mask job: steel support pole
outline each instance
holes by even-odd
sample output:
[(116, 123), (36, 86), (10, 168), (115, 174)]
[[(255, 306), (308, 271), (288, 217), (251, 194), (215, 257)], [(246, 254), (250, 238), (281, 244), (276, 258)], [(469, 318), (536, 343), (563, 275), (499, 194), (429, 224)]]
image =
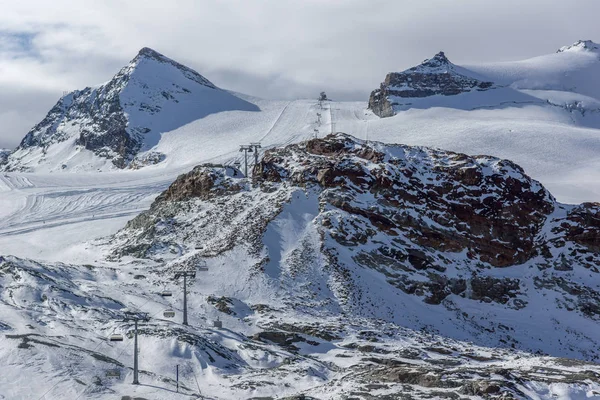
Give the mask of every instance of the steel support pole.
[(135, 327), (134, 336), (134, 371), (133, 384), (139, 384), (138, 373), (138, 320), (134, 320)]
[(184, 325), (188, 325), (187, 311), (187, 274), (183, 274), (184, 282), (183, 305), (184, 309), (183, 312), (183, 323)]

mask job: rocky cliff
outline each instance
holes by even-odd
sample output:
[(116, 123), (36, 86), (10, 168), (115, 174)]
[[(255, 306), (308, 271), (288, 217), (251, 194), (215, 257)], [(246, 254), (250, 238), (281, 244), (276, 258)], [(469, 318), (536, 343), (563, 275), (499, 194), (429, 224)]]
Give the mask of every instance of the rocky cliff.
[(450, 62), (442, 51), (433, 57), (416, 66), (402, 72), (392, 72), (387, 75), (380, 87), (371, 93), (368, 106), (375, 114), (381, 117), (388, 117), (394, 115), (394, 106), (397, 102), (396, 98), (422, 98), (436, 95), (451, 96), (476, 90), (483, 91), (494, 87), (493, 83), (472, 77), (468, 72)]

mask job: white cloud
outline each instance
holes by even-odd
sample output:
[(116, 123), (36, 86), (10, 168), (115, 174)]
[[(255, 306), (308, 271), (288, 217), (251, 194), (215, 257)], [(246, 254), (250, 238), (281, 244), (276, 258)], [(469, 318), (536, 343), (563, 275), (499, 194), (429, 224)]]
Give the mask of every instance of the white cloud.
[[(519, 59), (551, 52), (578, 39), (600, 40), (600, 30), (595, 17), (600, 14), (600, 3), (595, 0), (527, 0), (505, 0), (501, 2), (490, 0), (402, 0), (223, 0), (219, 1), (175, 0), (169, 2), (162, 0), (105, 0), (101, 2), (88, 0), (31, 0), (20, 2), (0, 0), (0, 106), (0, 146), (15, 146), (30, 127), (39, 121), (64, 90), (84, 87), (106, 81), (142, 47), (151, 47), (195, 69), (222, 87), (259, 96), (284, 98), (313, 96), (321, 88), (339, 98), (366, 100), (369, 91), (377, 86), (387, 72), (407, 68), (443, 49), (453, 62), (464, 63)], [(25, 103), (16, 105), (11, 99), (18, 95)]]

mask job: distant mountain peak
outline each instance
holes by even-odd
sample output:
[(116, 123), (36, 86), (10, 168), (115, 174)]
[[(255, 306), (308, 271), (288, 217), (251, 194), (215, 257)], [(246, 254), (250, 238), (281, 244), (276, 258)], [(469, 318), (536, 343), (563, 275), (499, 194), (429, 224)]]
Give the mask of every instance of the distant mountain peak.
[(591, 40), (579, 40), (571, 45), (562, 47), (557, 51), (558, 53), (570, 51), (600, 51), (600, 45), (596, 43)]
[(377, 115), (381, 117), (388, 117), (395, 114), (394, 106), (398, 105), (398, 98), (422, 98), (437, 95), (450, 96), (473, 91), (484, 91), (495, 87), (493, 82), (482, 80), (468, 71), (450, 62), (442, 50), (431, 58), (424, 60), (421, 64), (403, 71), (389, 73), (378, 89), (374, 90), (371, 94), (368, 107)]
[[(173, 60), (150, 48), (145, 47), (109, 81), (101, 85), (71, 92), (60, 99), (43, 120), (28, 132), (17, 149), (7, 156), (0, 152), (0, 164), (6, 170), (27, 170), (43, 162), (63, 170), (73, 163), (73, 155), (85, 150), (92, 152), (99, 159), (111, 160), (114, 167), (123, 168), (133, 165), (155, 163), (164, 160), (164, 155), (152, 153), (136, 158), (138, 154), (149, 150), (159, 142), (162, 133), (171, 131), (213, 113), (234, 110), (257, 111), (256, 106), (221, 89), (194, 70)], [(71, 146), (62, 159), (46, 157), (47, 148), (68, 141), (63, 147)], [(102, 165), (102, 161), (93, 160), (89, 163)]]

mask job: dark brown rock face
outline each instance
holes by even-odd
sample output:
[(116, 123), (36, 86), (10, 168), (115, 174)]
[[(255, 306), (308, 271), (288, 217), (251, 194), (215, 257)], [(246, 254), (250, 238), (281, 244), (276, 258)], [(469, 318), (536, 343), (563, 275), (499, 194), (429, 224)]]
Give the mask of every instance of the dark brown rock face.
[(393, 72), (388, 74), (379, 89), (374, 90), (371, 94), (368, 107), (377, 115), (383, 118), (394, 115), (395, 97), (404, 98), (421, 98), (436, 95), (450, 96), (475, 90), (487, 90), (493, 87), (493, 82), (482, 81), (457, 72), (455, 66), (446, 57), (442, 51), (430, 59), (425, 61), (420, 65), (401, 72)]
[(157, 197), (153, 205), (164, 202), (172, 202), (183, 201), (195, 198), (204, 199), (217, 196), (227, 192), (239, 191), (239, 187), (235, 185), (231, 185), (212, 169), (210, 165), (196, 166), (192, 171), (181, 175), (162, 194)]
[[(574, 292), (559, 274), (584, 268), (596, 273), (600, 264), (600, 205), (588, 203), (575, 206), (559, 204), (542, 185), (525, 174), (522, 168), (510, 161), (487, 156), (473, 156), (426, 148), (363, 142), (342, 133), (327, 137), (268, 151), (254, 170), (254, 179), (265, 184), (283, 183), (318, 191), (321, 211), (319, 219), (328, 252), (335, 255), (352, 248), (352, 262), (362, 267), (376, 270), (386, 277), (387, 282), (406, 294), (418, 296), (429, 305), (442, 305), (453, 295), (484, 303), (492, 303), (514, 310), (526, 308), (530, 302), (527, 288), (532, 282), (520, 277), (506, 277), (485, 273), (486, 268), (520, 266), (543, 272), (543, 290), (556, 290), (560, 295), (559, 308), (574, 310), (589, 318), (600, 318), (600, 308), (594, 306), (598, 291), (591, 287)], [(333, 256), (330, 263), (342, 268), (348, 263)], [(356, 294), (354, 301), (360, 303), (360, 294)]]
[[(362, 217), (370, 222), (374, 228), (393, 236), (402, 235), (409, 239), (412, 247), (455, 252), (466, 251), (469, 257), (499, 267), (523, 263), (538, 253), (535, 237), (543, 223), (554, 208), (554, 200), (542, 186), (525, 175), (521, 168), (509, 161), (482, 156), (476, 158), (455, 153), (403, 146), (390, 147), (386, 150), (356, 142), (343, 134), (309, 141), (303, 144), (268, 152), (254, 171), (254, 176), (264, 180), (278, 181), (288, 179), (297, 184), (317, 184), (327, 189), (327, 202), (348, 214)], [(412, 254), (402, 250), (399, 258), (407, 260), (414, 267), (431, 265), (422, 251)], [(295, 164), (291, 165), (288, 158), (283, 157), (283, 151), (293, 152)], [(372, 195), (373, 202), (367, 206), (357, 198)]]
[(564, 230), (565, 238), (589, 248), (595, 252), (600, 252), (600, 204), (596, 203), (584, 203), (571, 211), (568, 215), (567, 222), (561, 225)]

